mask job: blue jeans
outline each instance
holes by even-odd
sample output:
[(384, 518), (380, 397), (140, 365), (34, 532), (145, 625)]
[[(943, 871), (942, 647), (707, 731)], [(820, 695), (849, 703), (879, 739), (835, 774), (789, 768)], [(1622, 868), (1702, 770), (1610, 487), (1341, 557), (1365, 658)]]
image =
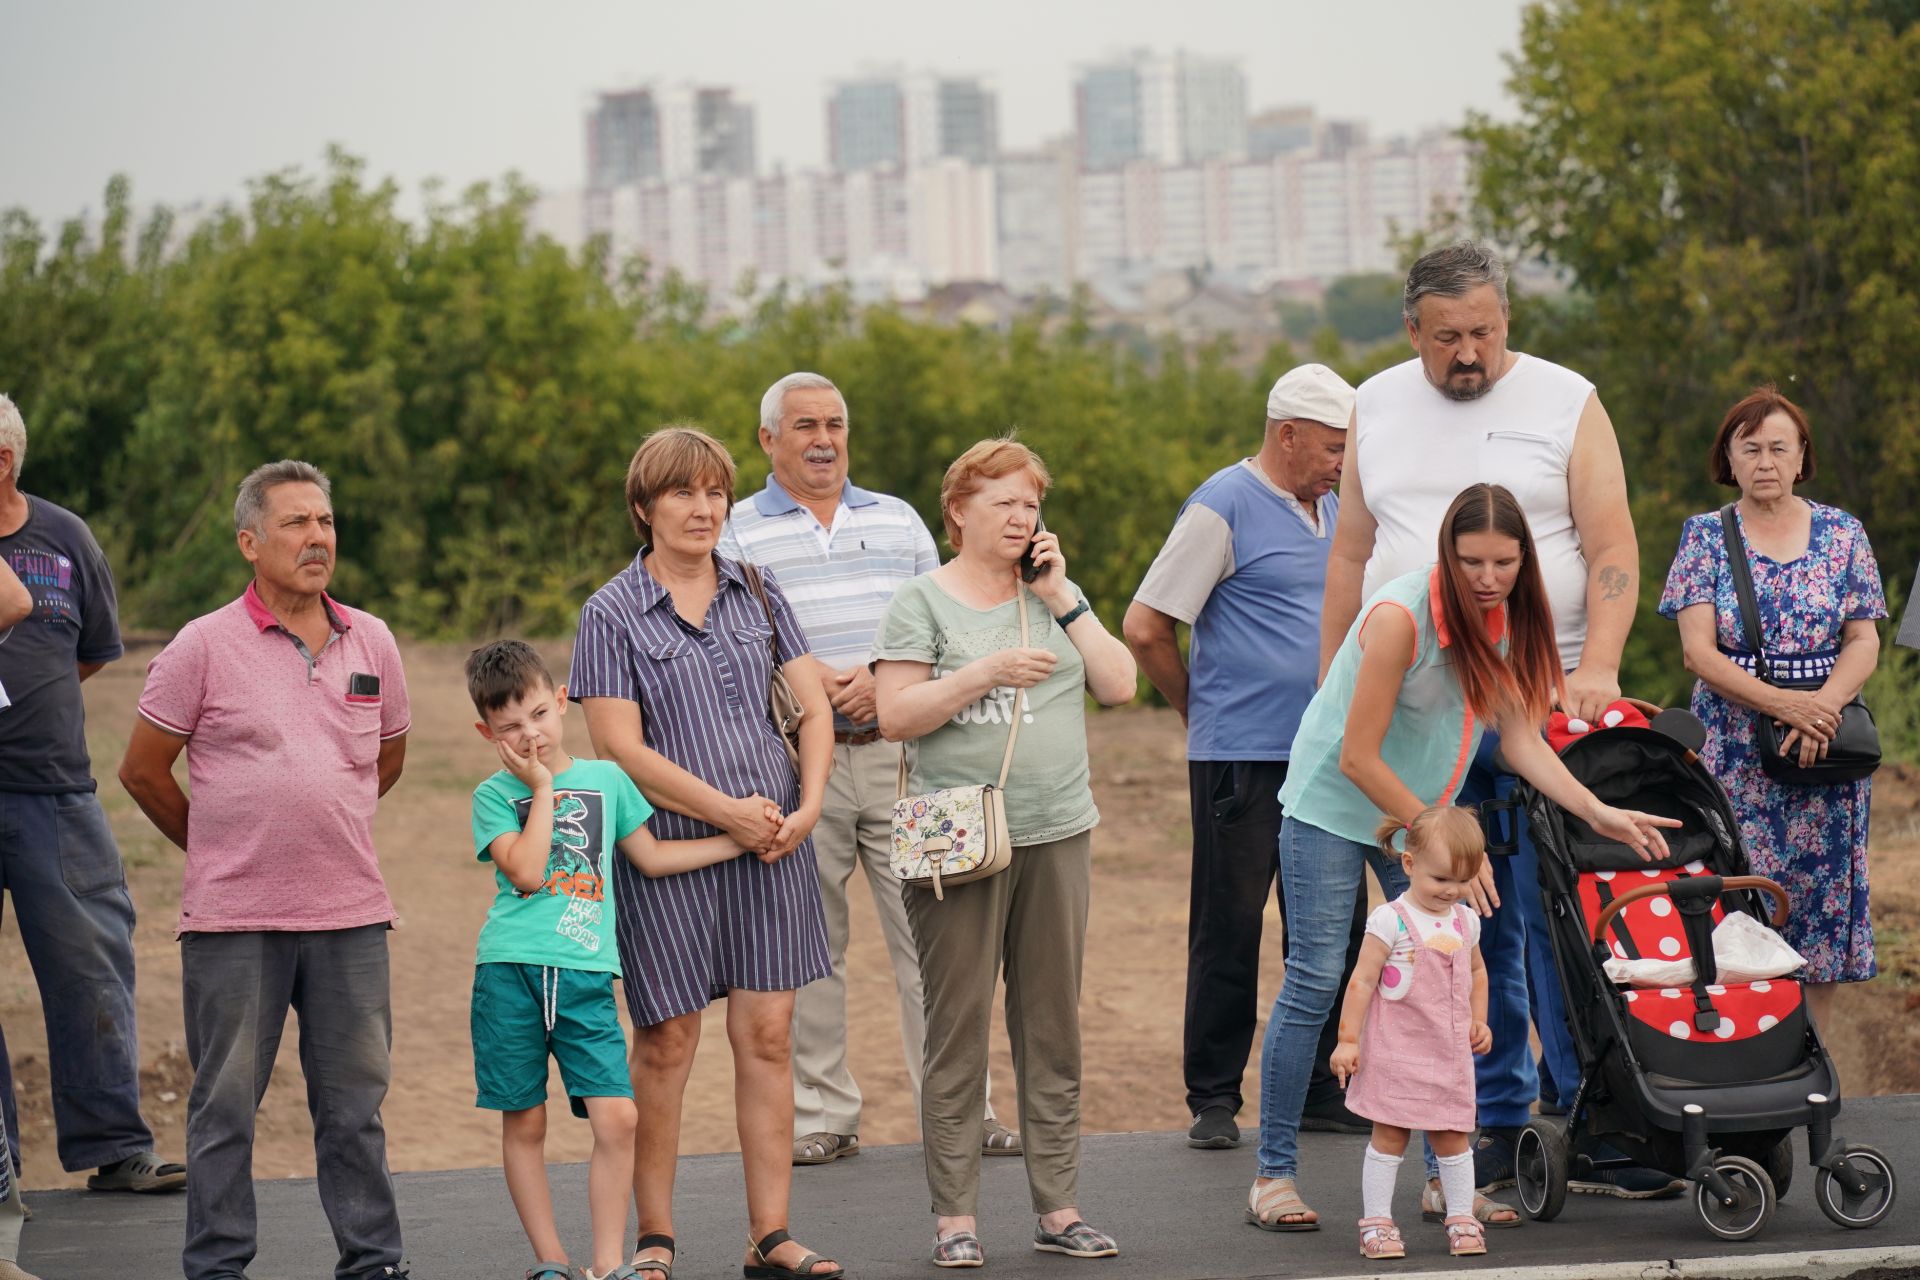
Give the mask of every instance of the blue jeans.
[(1408, 881), (1398, 861), (1387, 858), (1377, 846), (1351, 841), (1287, 816), (1279, 836), (1279, 861), (1291, 937), (1286, 956), (1284, 981), (1270, 1014), (1262, 1051), (1262, 1081), (1258, 1169), (1260, 1178), (1296, 1176), (1298, 1128), (1320, 1036), (1341, 995), (1341, 980), (1356, 897), (1360, 890), (1363, 867), (1370, 864), (1385, 896), (1391, 899), (1405, 891)]
[[(1545, 916), (1537, 855), (1521, 813), (1510, 815), (1517, 827), (1514, 854), (1491, 859), (1501, 906), (1481, 922), (1480, 948), (1488, 976), (1488, 1020), (1494, 1042), (1490, 1053), (1475, 1057), (1477, 1115), (1482, 1127), (1520, 1127), (1528, 1122), (1534, 1100), (1569, 1107), (1581, 1080), (1577, 1052), (1568, 1029), (1566, 1009)], [(1488, 732), (1456, 800), (1463, 806), (1509, 796), (1517, 783), (1513, 775), (1495, 770), (1498, 735)], [(1529, 1026), (1541, 1037), (1542, 1057), (1537, 1065), (1530, 1050)]]
[(45, 1020), (58, 1157), (67, 1171), (95, 1168), (153, 1148), (153, 1136), (140, 1115), (139, 1054), (134, 1001), (133, 911), (120, 855), (96, 794), (82, 791), (52, 794), (0, 791), (0, 889), (11, 895), (24, 946), (37, 982)]

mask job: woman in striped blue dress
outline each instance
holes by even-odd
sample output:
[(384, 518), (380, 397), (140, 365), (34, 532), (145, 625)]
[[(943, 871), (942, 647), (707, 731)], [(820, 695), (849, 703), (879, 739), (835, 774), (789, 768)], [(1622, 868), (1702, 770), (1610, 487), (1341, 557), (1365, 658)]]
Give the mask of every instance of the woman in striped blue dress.
[[(744, 851), (734, 860), (675, 876), (649, 880), (617, 859), (611, 893), (626, 997), (636, 1030), (629, 1063), (639, 1110), (634, 1185), (642, 1235), (632, 1266), (641, 1280), (671, 1280), (672, 1195), (683, 1092), (701, 1029), (701, 1011), (714, 999), (726, 997), (749, 1216), (748, 1280), (838, 1280), (843, 1270), (787, 1237), (792, 1105), (789, 1034), (795, 990), (830, 971), (811, 832), (820, 812), (832, 755), (831, 708), (804, 636), (772, 576), (764, 576), (764, 605), (738, 563), (713, 553), (731, 506), (735, 468), (723, 445), (690, 428), (667, 428), (648, 437), (633, 458), (625, 485), (628, 510), (644, 548), (582, 608), (569, 695), (581, 702), (597, 755), (621, 764), (657, 810), (651, 825), (662, 840), (728, 833)], [(769, 679), (776, 659), (805, 705), (798, 776), (769, 714)]]

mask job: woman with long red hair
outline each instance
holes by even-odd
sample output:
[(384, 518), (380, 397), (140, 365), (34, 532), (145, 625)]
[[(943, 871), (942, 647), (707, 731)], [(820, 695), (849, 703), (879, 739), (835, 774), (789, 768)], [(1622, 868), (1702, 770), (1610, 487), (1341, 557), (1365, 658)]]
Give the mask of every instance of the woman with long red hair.
[[(1280, 799), (1285, 812), (1278, 850), (1291, 931), (1285, 980), (1270, 1017), (1263, 1049), (1259, 1175), (1249, 1194), (1248, 1219), (1266, 1230), (1317, 1230), (1319, 1220), (1297, 1191), (1297, 1131), (1316, 1043), (1337, 996), (1352, 910), (1366, 864), (1390, 901), (1407, 889), (1405, 871), (1375, 843), (1383, 815), (1405, 826), (1431, 806), (1451, 804), (1487, 728), (1497, 731), (1511, 770), (1601, 834), (1629, 845), (1651, 860), (1667, 853), (1659, 828), (1677, 822), (1604, 805), (1569, 774), (1539, 732), (1562, 682), (1552, 619), (1528, 523), (1513, 493), (1500, 485), (1476, 484), (1458, 495), (1442, 520), (1436, 565), (1388, 582), (1362, 609), (1303, 718)], [(1437, 1172), (1447, 1218), (1472, 1217), (1474, 1182), (1471, 1153), (1457, 1133), (1438, 1151)], [(1368, 1148), (1370, 1184), (1390, 1188), (1399, 1160)], [(1492, 873), (1483, 860), (1473, 903), (1486, 900)]]

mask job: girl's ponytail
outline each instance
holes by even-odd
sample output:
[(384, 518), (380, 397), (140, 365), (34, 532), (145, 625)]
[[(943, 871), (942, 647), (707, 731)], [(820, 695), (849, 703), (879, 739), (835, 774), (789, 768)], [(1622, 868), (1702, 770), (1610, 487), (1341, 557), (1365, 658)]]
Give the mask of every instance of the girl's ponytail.
[[(1438, 805), (1424, 809), (1409, 825), (1385, 816), (1376, 829), (1376, 841), (1388, 858), (1395, 858), (1418, 847), (1422, 849), (1443, 848), (1454, 877), (1465, 879), (1477, 874), (1485, 857), (1485, 835), (1476, 811), (1465, 806)], [(1396, 849), (1392, 841), (1403, 830), (1407, 833), (1404, 846)]]

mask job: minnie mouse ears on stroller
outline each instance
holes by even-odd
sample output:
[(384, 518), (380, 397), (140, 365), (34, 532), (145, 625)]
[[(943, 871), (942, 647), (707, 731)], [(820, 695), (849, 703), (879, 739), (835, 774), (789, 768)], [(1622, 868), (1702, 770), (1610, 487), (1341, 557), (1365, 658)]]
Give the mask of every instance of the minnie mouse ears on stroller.
[(1550, 746), (1558, 753), (1589, 733), (1615, 728), (1650, 729), (1674, 740), (1691, 752), (1698, 753), (1706, 743), (1706, 730), (1702, 722), (1690, 711), (1684, 708), (1662, 709), (1651, 703), (1636, 699), (1622, 698), (1610, 703), (1597, 722), (1588, 722), (1555, 710), (1549, 719), (1546, 735)]

